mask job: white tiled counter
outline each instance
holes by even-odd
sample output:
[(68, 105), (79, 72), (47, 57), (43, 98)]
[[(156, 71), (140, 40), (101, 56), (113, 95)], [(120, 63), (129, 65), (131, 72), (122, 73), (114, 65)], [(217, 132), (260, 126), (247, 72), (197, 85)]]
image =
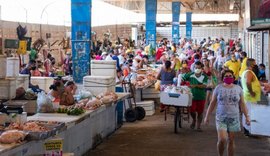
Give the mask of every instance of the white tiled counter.
[[(76, 155), (81, 155), (85, 153), (90, 149), (102, 139), (108, 136), (116, 130), (117, 126), (117, 116), (116, 104), (111, 105), (103, 106), (93, 111), (89, 111), (79, 116), (69, 116), (65, 114), (51, 113), (39, 113), (35, 115), (27, 118), (31, 120), (52, 121), (65, 122), (66, 126), (59, 134), (55, 136), (63, 139), (63, 152), (68, 153), (73, 153)], [(44, 140), (25, 142), (19, 144), (12, 144), (6, 145), (0, 144), (0, 155), (2, 156), (12, 155), (17, 156), (44, 154)], [(118, 101), (125, 99), (129, 94), (123, 93), (118, 93)]]

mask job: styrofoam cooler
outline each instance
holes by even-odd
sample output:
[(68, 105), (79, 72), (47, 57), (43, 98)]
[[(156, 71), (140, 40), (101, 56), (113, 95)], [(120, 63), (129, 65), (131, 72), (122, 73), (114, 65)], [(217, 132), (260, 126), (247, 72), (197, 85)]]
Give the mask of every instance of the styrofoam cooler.
[(110, 91), (115, 92), (115, 87), (116, 83), (115, 82), (115, 78), (111, 76), (94, 76), (90, 75), (92, 76), (85, 76), (83, 79), (83, 85), (84, 89), (88, 90), (89, 91), (94, 95), (99, 95), (97, 94), (103, 93), (107, 91)]
[(16, 97), (16, 79), (14, 78), (7, 78), (5, 79), (0, 79), (0, 99), (12, 99)]
[(26, 91), (29, 87), (29, 75), (27, 74), (19, 74), (19, 77), (16, 78), (16, 88), (23, 87)]
[(9, 57), (7, 58), (6, 69), (6, 77), (18, 77), (19, 75), (19, 69), (20, 67), (19, 62), (19, 58), (13, 57)]
[(186, 107), (191, 106), (192, 99), (192, 95), (191, 94), (187, 94), (173, 93), (165, 92), (161, 92), (160, 95), (160, 102), (166, 105), (180, 106), (184, 106)]
[[(140, 106), (143, 107), (146, 113), (146, 116), (149, 116), (154, 115), (155, 111), (155, 106), (154, 101), (150, 100), (148, 101), (146, 101), (136, 102), (136, 106)], [(133, 106), (135, 106), (134, 103)]]
[(5, 78), (6, 76), (6, 56), (4, 55), (0, 55), (0, 68), (1, 66), (0, 71), (0, 78)]
[(31, 83), (34, 85), (38, 85), (40, 89), (44, 90), (47, 94), (50, 90), (49, 87), (53, 84), (54, 80), (52, 77), (31, 77)]
[(111, 76), (115, 78), (116, 78), (116, 61), (114, 60), (107, 61), (103, 60), (92, 60), (91, 63), (91, 75), (94, 76)]

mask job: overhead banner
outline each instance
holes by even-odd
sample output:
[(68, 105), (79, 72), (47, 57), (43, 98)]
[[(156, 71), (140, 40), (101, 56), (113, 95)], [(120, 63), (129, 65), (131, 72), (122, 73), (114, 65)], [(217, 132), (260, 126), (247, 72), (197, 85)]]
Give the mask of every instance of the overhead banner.
[(72, 26), (71, 24), (72, 30), (71, 40), (72, 44), (72, 72), (73, 78), (76, 83), (82, 83), (83, 81), (83, 77), (90, 74), (90, 57), (91, 35), (91, 4), (92, 0), (71, 0), (71, 14)]
[(263, 24), (270, 23), (270, 0), (250, 0), (250, 13), (251, 23), (252, 25), (259, 24)]
[(186, 12), (186, 37), (187, 39), (191, 39), (192, 35), (192, 12)]
[(179, 2), (172, 2), (172, 41), (177, 44), (178, 43), (179, 43), (180, 36), (179, 25), (180, 15), (180, 11), (181, 3)]
[(155, 48), (156, 46), (156, 22), (157, 6), (157, 0), (146, 0), (145, 3), (146, 19), (146, 45), (152, 44), (151, 45), (151, 47)]

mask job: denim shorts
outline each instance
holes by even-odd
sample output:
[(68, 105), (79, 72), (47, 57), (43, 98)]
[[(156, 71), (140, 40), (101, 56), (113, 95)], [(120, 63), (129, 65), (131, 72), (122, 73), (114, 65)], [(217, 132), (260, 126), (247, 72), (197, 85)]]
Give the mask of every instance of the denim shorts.
[(221, 118), (216, 118), (216, 126), (217, 130), (224, 130), (228, 132), (237, 132), (241, 131), (240, 124), (240, 118), (238, 117), (233, 118), (227, 117), (223, 117)]

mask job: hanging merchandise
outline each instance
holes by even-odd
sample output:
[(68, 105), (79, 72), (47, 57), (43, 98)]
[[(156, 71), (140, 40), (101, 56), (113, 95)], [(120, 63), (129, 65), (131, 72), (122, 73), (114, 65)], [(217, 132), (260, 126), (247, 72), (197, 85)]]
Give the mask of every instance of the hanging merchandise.
[(31, 49), (31, 50), (29, 54), (29, 59), (32, 60), (36, 60), (38, 57), (37, 53), (35, 49)]
[(18, 55), (19, 54), (25, 55), (27, 51), (27, 41), (26, 40), (23, 40), (19, 41), (19, 47), (17, 51)]
[(19, 24), (20, 25), (16, 28), (18, 39), (20, 40), (24, 39), (24, 38), (27, 33), (27, 27), (25, 27), (27, 26), (23, 27)]

